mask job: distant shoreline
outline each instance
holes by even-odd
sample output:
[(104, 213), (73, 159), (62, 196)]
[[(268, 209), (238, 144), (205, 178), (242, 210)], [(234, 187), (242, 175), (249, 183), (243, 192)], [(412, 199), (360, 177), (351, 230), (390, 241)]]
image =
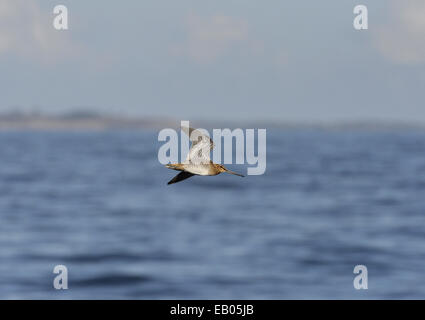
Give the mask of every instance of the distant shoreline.
[[(0, 131), (17, 130), (57, 131), (64, 130), (80, 131), (85, 130), (146, 129), (178, 128), (180, 124), (180, 119), (164, 119), (149, 117), (144, 118), (140, 117), (124, 117), (109, 115), (101, 115), (89, 113), (73, 113), (61, 115), (52, 115), (30, 114), (11, 113), (7, 114), (0, 114)], [(360, 121), (320, 122), (311, 122), (307, 123), (266, 121), (252, 122), (254, 121), (245, 121), (239, 122), (194, 120), (190, 122), (195, 126), (202, 126), (206, 128), (246, 128), (309, 129), (338, 130), (404, 130), (408, 129), (421, 130), (425, 130), (425, 124), (418, 123), (373, 121)]]

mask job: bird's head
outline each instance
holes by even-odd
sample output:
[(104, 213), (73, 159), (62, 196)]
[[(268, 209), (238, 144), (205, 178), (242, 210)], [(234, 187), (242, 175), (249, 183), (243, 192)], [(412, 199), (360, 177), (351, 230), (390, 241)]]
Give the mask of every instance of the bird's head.
[(244, 175), (231, 171), (226, 168), (222, 165), (221, 164), (217, 164), (217, 168), (218, 168), (220, 173), (225, 172), (239, 176), (244, 177)]

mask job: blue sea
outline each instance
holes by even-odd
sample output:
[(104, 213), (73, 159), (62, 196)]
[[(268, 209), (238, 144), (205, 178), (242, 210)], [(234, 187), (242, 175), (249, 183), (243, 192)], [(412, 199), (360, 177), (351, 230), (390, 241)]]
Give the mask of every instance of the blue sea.
[[(0, 299), (378, 299), (425, 299), (425, 131), (409, 129), (397, 130), (327, 130), (295, 129), (271, 129), (267, 131), (267, 169), (265, 175), (241, 177), (225, 174), (212, 177), (194, 177), (173, 185), (166, 184), (177, 172), (166, 168), (158, 162), (158, 130), (72, 132), (4, 131), (0, 133)], [(53, 285), (55, 265), (66, 265), (68, 272), (68, 290), (56, 290)], [(355, 265), (365, 265), (368, 271), (368, 290), (356, 290), (353, 286)], [(230, 169), (246, 174), (246, 165), (229, 165)]]

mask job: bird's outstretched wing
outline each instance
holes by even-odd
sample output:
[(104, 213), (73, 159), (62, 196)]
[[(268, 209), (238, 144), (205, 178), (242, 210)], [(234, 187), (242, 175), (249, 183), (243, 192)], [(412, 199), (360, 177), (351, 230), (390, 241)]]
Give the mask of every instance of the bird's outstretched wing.
[(210, 150), (214, 149), (214, 144), (212, 139), (208, 136), (204, 134), (199, 130), (191, 128), (186, 127), (182, 127), (182, 130), (188, 135), (192, 145), (187, 156), (185, 161), (196, 164), (210, 163)]
[(171, 184), (179, 182), (188, 178), (192, 177), (194, 174), (184, 171), (183, 171), (178, 174), (171, 180), (167, 183), (170, 184)]

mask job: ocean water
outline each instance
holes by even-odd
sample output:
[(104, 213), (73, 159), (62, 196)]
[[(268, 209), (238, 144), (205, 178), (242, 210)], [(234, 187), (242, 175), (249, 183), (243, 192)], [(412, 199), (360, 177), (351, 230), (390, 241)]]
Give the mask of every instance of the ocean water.
[[(164, 168), (156, 159), (159, 145), (156, 131), (52, 132), (0, 132), (0, 298), (7, 299), (303, 299), (328, 299), (425, 298), (425, 131), (402, 131), (278, 129), (267, 131), (267, 170), (264, 175), (241, 177), (224, 174), (213, 177), (195, 177), (170, 186), (166, 184), (177, 172)], [(355, 264), (368, 267), (368, 290), (356, 290), (353, 286)], [(68, 290), (55, 290), (53, 267), (64, 264), (68, 270)], [(246, 165), (232, 165), (232, 169), (246, 174)]]

